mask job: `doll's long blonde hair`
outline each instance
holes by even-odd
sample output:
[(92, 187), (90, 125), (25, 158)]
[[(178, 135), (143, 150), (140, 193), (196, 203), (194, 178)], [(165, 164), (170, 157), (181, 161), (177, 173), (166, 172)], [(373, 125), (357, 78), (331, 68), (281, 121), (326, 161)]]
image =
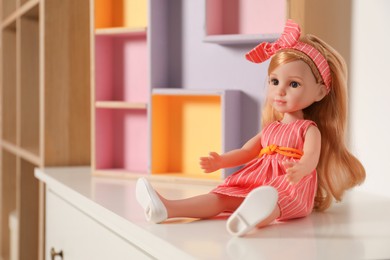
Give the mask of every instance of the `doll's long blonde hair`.
[[(318, 187), (315, 199), (315, 209), (321, 211), (329, 208), (334, 198), (337, 202), (341, 200), (345, 190), (353, 187), (363, 182), (365, 178), (365, 170), (360, 161), (351, 154), (348, 150), (345, 143), (345, 134), (347, 119), (347, 68), (344, 60), (339, 53), (319, 38), (312, 35), (306, 35), (299, 40), (313, 46), (322, 53), (330, 66), (332, 81), (329, 93), (320, 101), (315, 103), (303, 110), (304, 114), (304, 118), (314, 121), (317, 125), (321, 133), (321, 153), (319, 162), (317, 166), (318, 182)], [(297, 60), (303, 60), (309, 65), (317, 81), (323, 83), (320, 75), (315, 65), (310, 58), (301, 52), (290, 49), (285, 49), (276, 53), (271, 60), (268, 71), (268, 75), (280, 65)], [(262, 121), (262, 128), (275, 120), (281, 120), (282, 115), (275, 111), (267, 101), (263, 110)]]

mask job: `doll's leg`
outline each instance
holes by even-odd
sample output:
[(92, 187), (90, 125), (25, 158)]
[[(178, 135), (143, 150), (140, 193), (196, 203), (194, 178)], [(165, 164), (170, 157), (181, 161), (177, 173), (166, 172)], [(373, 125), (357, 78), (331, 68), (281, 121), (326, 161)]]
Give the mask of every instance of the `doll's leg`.
[(237, 209), (229, 218), (227, 222), (227, 229), (232, 235), (239, 236), (243, 236), (254, 228), (257, 227), (261, 227), (267, 225), (277, 218), (280, 214), (279, 208), (277, 204), (278, 197), (278, 193), (275, 188), (268, 186), (264, 186), (255, 189), (249, 193), (241, 205)]
[(261, 228), (266, 226), (273, 222), (276, 218), (280, 217), (280, 213), (281, 213), (278, 205), (276, 205), (272, 213), (265, 219), (256, 225), (257, 228)]
[(234, 197), (211, 193), (201, 195), (184, 199), (176, 200), (168, 200), (162, 197), (161, 198), (168, 212), (168, 218), (179, 217), (202, 218), (208, 218), (213, 217), (225, 211), (235, 211), (242, 202), (244, 198)]
[(147, 221), (155, 223), (160, 223), (168, 218), (177, 217), (206, 218), (215, 216), (224, 211), (234, 211), (242, 202), (244, 198), (233, 197), (211, 193), (180, 200), (167, 200), (157, 193), (150, 184), (146, 178), (139, 178), (136, 184), (136, 196), (137, 200), (144, 210)]

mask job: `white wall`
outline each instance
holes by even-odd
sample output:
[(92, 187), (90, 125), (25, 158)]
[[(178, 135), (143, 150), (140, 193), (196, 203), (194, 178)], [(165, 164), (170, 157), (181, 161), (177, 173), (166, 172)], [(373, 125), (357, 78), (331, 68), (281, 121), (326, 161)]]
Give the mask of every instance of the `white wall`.
[(350, 90), (350, 138), (352, 150), (361, 160), (367, 170), (367, 178), (365, 184), (359, 188), (361, 189), (390, 197), (390, 13), (390, 0), (354, 0), (352, 16), (352, 38)]

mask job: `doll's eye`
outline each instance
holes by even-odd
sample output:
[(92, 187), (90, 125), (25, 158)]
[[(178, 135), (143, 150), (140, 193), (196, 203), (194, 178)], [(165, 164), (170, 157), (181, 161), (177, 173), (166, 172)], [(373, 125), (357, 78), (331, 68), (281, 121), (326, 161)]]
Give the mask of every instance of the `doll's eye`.
[(296, 81), (292, 81), (290, 84), (290, 85), (292, 88), (296, 88), (300, 86), (301, 85), (297, 82)]
[(277, 79), (273, 78), (271, 80), (270, 78), (270, 83), (273, 85), (278, 85), (279, 83), (279, 81)]

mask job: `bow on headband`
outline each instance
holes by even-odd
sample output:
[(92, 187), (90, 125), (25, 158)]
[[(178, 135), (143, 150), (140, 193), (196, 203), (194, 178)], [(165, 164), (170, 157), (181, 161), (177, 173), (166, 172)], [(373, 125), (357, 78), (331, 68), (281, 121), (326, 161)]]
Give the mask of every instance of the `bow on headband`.
[(316, 49), (312, 46), (308, 44), (299, 41), (301, 30), (298, 24), (291, 20), (287, 20), (284, 30), (280, 38), (276, 41), (272, 43), (264, 42), (260, 44), (246, 54), (246, 58), (250, 61), (256, 63), (260, 63), (267, 60), (271, 57), (278, 51), (284, 49), (294, 49), (304, 53), (313, 61), (317, 68), (321, 76), (326, 87), (328, 93), (330, 90), (331, 80), (330, 69), (328, 63), (323, 55)]
[(287, 20), (284, 31), (279, 39), (273, 43), (265, 42), (261, 43), (252, 50), (246, 54), (246, 58), (250, 61), (255, 63), (259, 63), (264, 61), (268, 59), (272, 56), (279, 50), (294, 47), (298, 42), (301, 32), (299, 25), (295, 23), (291, 20)]

